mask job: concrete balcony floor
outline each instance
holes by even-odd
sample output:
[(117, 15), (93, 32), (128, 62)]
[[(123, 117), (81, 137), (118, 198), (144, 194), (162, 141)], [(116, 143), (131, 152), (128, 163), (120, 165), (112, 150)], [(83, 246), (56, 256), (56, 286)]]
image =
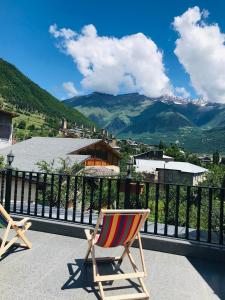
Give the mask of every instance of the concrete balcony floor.
[[(0, 300), (12, 300), (10, 299), (18, 300), (44, 300), (71, 299), (75, 300), (84, 299), (98, 299), (97, 287), (92, 280), (92, 269), (91, 264), (83, 268), (83, 260), (87, 247), (87, 243), (85, 240), (57, 235), (33, 231), (29, 231), (27, 234), (33, 244), (32, 250), (26, 250), (18, 248), (13, 249), (4, 257), (0, 259)], [(190, 300), (225, 299), (225, 264), (220, 262), (186, 258), (186, 257), (164, 253), (144, 250), (145, 259), (148, 272), (148, 277), (144, 279), (152, 300), (181, 300), (186, 299)], [(111, 283), (106, 285), (106, 295), (115, 295), (119, 293), (135, 293), (138, 286), (137, 282), (135, 281), (124, 281)], [(97, 249), (97, 254), (107, 255), (118, 255), (123, 250), (119, 248), (112, 251), (104, 250), (104, 254), (102, 249)], [(99, 272), (107, 274), (113, 266), (111, 265), (102, 264)], [(129, 262), (125, 260), (121, 267), (123, 271), (128, 270)], [(138, 250), (134, 248), (132, 251), (138, 263), (139, 254)], [(123, 288), (120, 290), (116, 289), (119, 287)]]

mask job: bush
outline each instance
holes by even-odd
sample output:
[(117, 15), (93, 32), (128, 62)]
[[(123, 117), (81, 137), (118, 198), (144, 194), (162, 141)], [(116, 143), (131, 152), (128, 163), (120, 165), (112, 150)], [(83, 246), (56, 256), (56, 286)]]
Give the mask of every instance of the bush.
[(25, 129), (26, 128), (26, 124), (25, 120), (21, 120), (18, 125), (17, 127), (20, 129)]
[(27, 129), (32, 131), (36, 129), (35, 125), (33, 124), (32, 124), (28, 126)]

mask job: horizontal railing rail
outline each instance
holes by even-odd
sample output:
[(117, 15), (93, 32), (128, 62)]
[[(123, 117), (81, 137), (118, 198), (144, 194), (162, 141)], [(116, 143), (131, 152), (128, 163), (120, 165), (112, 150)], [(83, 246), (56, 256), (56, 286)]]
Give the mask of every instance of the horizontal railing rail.
[(62, 174), (38, 172), (28, 172), (8, 169), (0, 171), (0, 203), (4, 204), (6, 208), (9, 212), (65, 221), (84, 224), (95, 225), (101, 208), (150, 208), (151, 212), (149, 217), (142, 229), (145, 233), (205, 242), (212, 244), (224, 245), (225, 227), (224, 211), (225, 189), (217, 187), (195, 186), (191, 186), (145, 182), (138, 180), (127, 178), (111, 178), (75, 175)]

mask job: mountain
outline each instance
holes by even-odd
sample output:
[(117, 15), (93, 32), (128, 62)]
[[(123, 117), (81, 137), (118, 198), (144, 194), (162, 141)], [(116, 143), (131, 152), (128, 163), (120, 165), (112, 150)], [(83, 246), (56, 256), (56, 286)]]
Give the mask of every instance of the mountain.
[(117, 96), (95, 92), (89, 95), (78, 96), (65, 100), (65, 104), (78, 110), (94, 121), (101, 127), (106, 128), (120, 137), (125, 138), (130, 138), (151, 143), (158, 143), (160, 139), (168, 143), (177, 141), (182, 146), (191, 151), (200, 152), (212, 152), (217, 149), (225, 153), (225, 139), (221, 137), (225, 132), (225, 105), (216, 103), (208, 103), (200, 99), (189, 100), (178, 97), (165, 96), (157, 98), (150, 98), (136, 93), (120, 95)]
[(21, 110), (36, 114), (40, 114), (44, 115), (45, 119), (51, 119), (53, 124), (55, 120), (57, 123), (64, 117), (70, 122), (76, 122), (79, 124), (83, 123), (86, 126), (90, 126), (94, 123), (77, 110), (70, 108), (33, 82), (19, 71), (16, 67), (4, 60), (0, 58), (0, 96), (6, 106), (17, 111), (21, 112)]

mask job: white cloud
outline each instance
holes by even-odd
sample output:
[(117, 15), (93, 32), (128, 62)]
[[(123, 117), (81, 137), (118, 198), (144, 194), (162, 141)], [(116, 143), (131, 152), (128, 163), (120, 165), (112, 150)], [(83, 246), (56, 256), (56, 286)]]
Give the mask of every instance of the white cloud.
[(78, 92), (73, 83), (74, 82), (72, 82), (68, 81), (70, 82), (65, 82), (62, 84), (64, 89), (67, 93), (68, 97), (73, 97), (78, 95)]
[(190, 93), (183, 87), (177, 87), (176, 86), (175, 91), (177, 95), (182, 97), (185, 98), (189, 98), (190, 97)]
[(163, 64), (163, 55), (154, 42), (143, 34), (139, 33), (119, 38), (103, 36), (98, 35), (96, 29), (93, 25), (84, 26), (80, 34), (65, 28), (58, 30), (56, 25), (51, 25), (49, 30), (52, 35), (59, 40), (59, 46), (66, 54), (71, 56), (78, 69), (83, 76), (81, 83), (84, 89), (107, 93), (117, 94), (122, 91), (131, 92), (138, 92), (153, 97), (157, 97), (166, 94), (171, 94), (172, 89)]
[(176, 41), (176, 47), (174, 52), (177, 56), (180, 62), (184, 67), (187, 73), (189, 73), (192, 85), (198, 94), (199, 95), (210, 101), (217, 102), (225, 102), (225, 44), (224, 46), (225, 36), (220, 30), (218, 24), (207, 24), (205, 19), (209, 13), (205, 10), (201, 11), (197, 6), (193, 8), (189, 8), (182, 16), (175, 17), (173, 24), (175, 30), (179, 33), (179, 37)]

